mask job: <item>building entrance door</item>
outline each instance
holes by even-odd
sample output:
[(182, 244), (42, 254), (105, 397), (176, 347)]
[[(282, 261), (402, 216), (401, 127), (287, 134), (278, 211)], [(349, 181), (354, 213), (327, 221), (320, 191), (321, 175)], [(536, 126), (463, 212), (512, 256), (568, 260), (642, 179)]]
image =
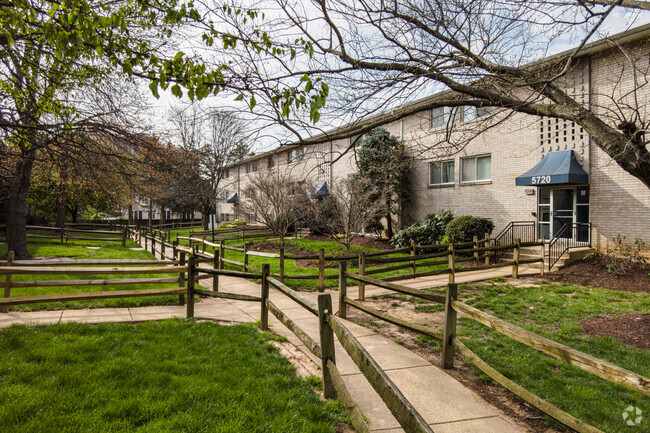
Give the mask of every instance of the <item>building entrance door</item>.
[[(560, 189), (552, 189), (551, 210), (551, 229), (554, 237), (556, 237), (562, 228), (566, 225), (572, 228), (574, 221), (574, 199), (575, 188), (564, 188)], [(573, 235), (573, 230), (569, 229), (562, 237), (571, 238)]]

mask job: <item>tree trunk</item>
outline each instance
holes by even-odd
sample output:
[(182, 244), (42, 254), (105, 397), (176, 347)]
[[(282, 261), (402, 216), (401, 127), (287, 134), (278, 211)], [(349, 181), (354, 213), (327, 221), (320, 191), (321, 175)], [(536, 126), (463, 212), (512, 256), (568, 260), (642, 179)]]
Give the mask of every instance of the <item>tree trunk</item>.
[(387, 224), (386, 229), (386, 231), (388, 239), (391, 239), (393, 236), (392, 219), (391, 214), (389, 211), (386, 215)]
[(57, 218), (56, 227), (64, 228), (65, 224), (66, 204), (66, 193), (65, 180), (61, 173), (59, 183), (59, 188), (57, 202)]
[(128, 225), (132, 225), (133, 223), (133, 207), (134, 206), (130, 205), (128, 207), (128, 215), (127, 219), (128, 221)]
[(151, 227), (152, 227), (152, 220), (153, 204), (151, 198), (149, 204), (148, 221), (148, 226)]
[(12, 179), (9, 202), (9, 208), (7, 226), (7, 235), (8, 251), (14, 251), (16, 260), (28, 259), (26, 222), (27, 212), (27, 194), (31, 181), (31, 174), (35, 160), (36, 152), (35, 147), (26, 153), (16, 164), (15, 176)]
[(161, 226), (165, 226), (164, 225), (166, 222), (166, 213), (165, 215), (166, 210), (164, 205), (165, 204), (161, 205), (161, 215), (159, 221)]

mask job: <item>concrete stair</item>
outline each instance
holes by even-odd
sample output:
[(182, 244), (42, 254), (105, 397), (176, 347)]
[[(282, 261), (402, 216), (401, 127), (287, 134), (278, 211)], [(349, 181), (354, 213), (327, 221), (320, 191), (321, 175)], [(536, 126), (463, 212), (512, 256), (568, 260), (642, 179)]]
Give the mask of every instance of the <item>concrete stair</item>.
[[(563, 254), (550, 271), (556, 271), (570, 264), (582, 259), (590, 252), (594, 250), (593, 248), (589, 247), (571, 248)], [(539, 245), (535, 247), (524, 247), (520, 249), (520, 260), (529, 259), (534, 259), (539, 258), (541, 254)], [(549, 248), (548, 243), (545, 246), (544, 260), (545, 266), (545, 270), (548, 270), (549, 256)], [(499, 261), (512, 261), (514, 256), (513, 251), (507, 251)], [(520, 265), (520, 268), (539, 268), (539, 263), (533, 263)]]

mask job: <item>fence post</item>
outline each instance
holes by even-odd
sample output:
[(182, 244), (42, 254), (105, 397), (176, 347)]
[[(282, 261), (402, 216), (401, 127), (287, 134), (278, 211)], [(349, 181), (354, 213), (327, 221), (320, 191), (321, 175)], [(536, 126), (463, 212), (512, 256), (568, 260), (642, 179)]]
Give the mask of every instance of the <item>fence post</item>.
[(455, 248), (454, 244), (450, 244), (449, 247), (448, 257), (449, 279), (449, 283), (451, 284), (455, 283)]
[(512, 277), (514, 278), (518, 278), (519, 265), (520, 245), (521, 243), (520, 238), (516, 238), (515, 241), (515, 245), (513, 253), (513, 260)]
[(347, 262), (343, 260), (339, 262), (339, 304), (338, 315), (342, 318), (346, 319), (346, 304), (343, 298), (347, 297), (347, 281), (345, 275), (346, 270), (347, 266)]
[(414, 258), (416, 255), (416, 250), (415, 241), (413, 240), (411, 240), (411, 248), (410, 255), (412, 259), (411, 262), (411, 274), (415, 274), (416, 272), (416, 263)]
[(539, 274), (544, 277), (544, 260), (546, 257), (546, 246), (544, 243), (544, 236), (542, 236), (542, 245), (539, 249), (539, 253), (541, 257), (542, 261), (539, 266)]
[(224, 241), (222, 240), (220, 241), (219, 260), (219, 269), (224, 269), (224, 264), (223, 260), (225, 257), (225, 250)]
[[(478, 236), (474, 235), (476, 236), (473, 236), (473, 240), (474, 244), (473, 247), (475, 250), (478, 250), (479, 246)], [(479, 264), (479, 255), (478, 251), (475, 251), (474, 254), (474, 258), (475, 266), (478, 266)]]
[(331, 314), (332, 306), (331, 296), (328, 294), (320, 294), (318, 297), (319, 323), (320, 339), (322, 354), (321, 360), (322, 362), (321, 367), (323, 375), (323, 394), (325, 398), (336, 398), (336, 393), (327, 364), (330, 359), (336, 365), (335, 356), (333, 331), (326, 318)]
[(267, 302), (269, 295), (269, 283), (268, 279), (270, 272), (270, 264), (265, 262), (262, 266), (262, 276), (261, 299), (261, 308), (260, 329), (264, 331), (268, 331), (268, 307)]
[(144, 246), (145, 250), (148, 250), (148, 233), (149, 232), (145, 231), (145, 244)]
[[(4, 298), (9, 298), (11, 295), (11, 290), (12, 274), (5, 274), (4, 291)], [(13, 266), (14, 256), (14, 251), (9, 251), (7, 255), (7, 262), (6, 266)], [(9, 313), (9, 305), (2, 305), (2, 313)]]
[(156, 256), (155, 243), (155, 235), (152, 231), (151, 246), (151, 252), (155, 259)]
[(205, 252), (206, 244), (205, 246), (206, 239), (205, 241), (205, 236), (206, 235), (202, 236), (201, 241), (202, 239), (202, 246), (201, 250), (203, 254)]
[[(365, 252), (360, 252), (358, 260), (359, 261), (358, 268), (358, 274), (364, 276), (365, 274), (365, 265), (366, 263)], [(365, 300), (365, 283), (360, 281), (359, 280), (358, 287), (358, 300), (362, 301)]]
[(280, 259), (279, 257), (280, 264), (279, 262), (280, 268), (280, 282), (284, 283), (285, 271), (285, 251), (284, 247), (280, 247)]
[[(212, 289), (212, 291), (217, 292), (219, 291), (219, 275), (217, 274), (213, 274)], [(214, 251), (213, 260), (213, 269), (215, 270), (219, 269), (220, 258), (219, 254), (217, 250)]]
[(178, 256), (177, 245), (178, 247), (178, 239), (172, 243), (173, 247), (173, 259), (176, 260)]
[(188, 270), (187, 293), (186, 318), (189, 319), (194, 318), (194, 289), (196, 268), (195, 267), (195, 259), (194, 255), (190, 255), (188, 262)]
[[(489, 233), (485, 233), (485, 248), (489, 248), (491, 243), (490, 240), (490, 235)], [(490, 253), (489, 251), (485, 251), (485, 265), (489, 265), (490, 263)]]
[(161, 242), (161, 260), (165, 260), (167, 258), (165, 257), (166, 249), (165, 242), (166, 240), (163, 233), (163, 236)]
[(318, 277), (318, 289), (319, 293), (324, 291), (325, 283), (324, 277), (325, 267), (325, 252), (324, 248), (320, 248), (319, 251), (318, 268), (319, 272)]
[(448, 284), (446, 293), (445, 316), (445, 324), (443, 340), (442, 359), (442, 368), (446, 369), (453, 368), (453, 364), (455, 351), (454, 340), (456, 337), (457, 312), (452, 307), (451, 302), (457, 300), (457, 284)]
[(60, 230), (60, 243), (63, 244), (64, 240), (64, 238), (65, 224)]
[[(179, 287), (185, 287), (185, 273), (180, 271), (179, 276)], [(180, 252), (180, 266), (184, 266), (186, 262), (186, 253), (184, 252)], [(185, 304), (185, 299), (183, 294), (179, 294), (179, 305), (182, 305), (181, 306)]]
[(248, 247), (246, 243), (245, 242), (243, 247), (244, 253), (244, 263), (243, 270), (244, 272), (248, 272), (248, 262), (249, 258), (248, 253)]

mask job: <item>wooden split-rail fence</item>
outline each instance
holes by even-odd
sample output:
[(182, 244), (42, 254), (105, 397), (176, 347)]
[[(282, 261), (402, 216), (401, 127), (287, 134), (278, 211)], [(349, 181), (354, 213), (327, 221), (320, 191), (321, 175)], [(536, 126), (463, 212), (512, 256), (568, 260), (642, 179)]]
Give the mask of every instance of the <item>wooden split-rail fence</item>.
[[(125, 247), (128, 234), (128, 230), (125, 226), (118, 230), (102, 230), (78, 228), (66, 225), (65, 227), (39, 226), (26, 226), (27, 230), (27, 238), (57, 239), (66, 244), (70, 241), (90, 241), (113, 242), (119, 242)], [(2, 235), (6, 236), (6, 232)], [(92, 235), (100, 235), (98, 236), (90, 236)]]
[[(390, 410), (403, 429), (410, 432), (432, 432), (423, 418), (345, 325), (348, 307), (356, 308), (377, 318), (414, 332), (442, 340), (442, 368), (452, 368), (457, 351), (493, 379), (529, 403), (578, 432), (601, 432), (528, 391), (504, 376), (480, 358), (457, 338), (457, 317), (461, 314), (513, 339), (602, 378), (650, 397), (650, 379), (528, 331), (468, 305), (458, 300), (458, 287), (453, 281), (455, 273), (466, 270), (450, 266), (437, 272), (449, 274), (450, 281), (444, 293), (433, 293), (404, 286), (387, 279), (376, 279), (366, 274), (347, 272), (347, 259), (339, 257), (338, 282), (339, 286), (338, 317), (334, 313), (330, 294), (319, 294), (317, 304), (303, 297), (279, 279), (280, 275), (270, 273), (270, 263), (264, 263), (259, 270), (242, 263), (243, 271), (224, 269), (224, 264), (233, 264), (223, 257), (226, 244), (206, 245), (218, 248), (212, 256), (195, 245), (189, 248), (161, 241), (161, 245), (170, 245), (174, 259), (145, 261), (137, 260), (90, 260), (14, 261), (11, 252), (7, 261), (0, 262), (0, 274), (5, 275), (5, 297), (0, 300), (3, 311), (11, 305), (91, 299), (178, 294), (181, 303), (186, 300), (186, 317), (194, 318), (195, 295), (260, 303), (260, 328), (268, 330), (269, 312), (294, 333), (321, 362), (325, 397), (329, 398), (337, 396), (341, 399), (356, 430), (369, 433), (368, 425), (346, 386), (336, 365), (334, 335)], [(445, 305), (445, 327), (441, 330), (406, 321), (365, 305), (361, 294), (356, 301), (347, 296), (349, 279), (361, 286), (367, 284)], [(178, 287), (170, 288), (10, 297), (11, 287), (89, 286), (129, 284), (161, 284), (178, 282)], [(319, 318), (319, 342), (314, 339), (281, 311), (270, 298), (271, 286)], [(412, 250), (406, 265), (418, 268), (417, 257), (424, 261), (446, 257), (448, 265), (456, 263), (456, 254), (468, 254), (471, 260), (482, 260), (490, 252), (507, 246), (481, 246), (474, 243), (470, 245), (465, 244), (446, 246), (447, 251), (417, 255), (417, 249)], [(12, 281), (11, 276), (16, 274), (79, 275), (108, 274), (130, 276), (141, 274), (178, 274), (172, 277), (47, 281)], [(261, 281), (260, 296), (219, 291), (219, 275)], [(491, 266), (513, 266), (513, 274), (517, 274), (518, 255), (515, 249), (513, 263), (474, 266), (467, 270)], [(211, 290), (197, 288), (196, 281), (212, 277), (213, 283)], [(250, 252), (262, 257), (277, 258), (270, 253)], [(380, 264), (400, 263), (389, 258)], [(524, 245), (516, 241), (513, 248), (520, 248)], [(406, 275), (411, 279), (417, 272)], [(212, 266), (198, 266), (206, 263)]]
[[(280, 247), (279, 253), (252, 251), (246, 242), (242, 247), (227, 245), (226, 241), (257, 239), (261, 237), (269, 237), (270, 233), (258, 233), (242, 236), (223, 236), (216, 242), (207, 241), (207, 232), (203, 232), (200, 237), (192, 236), (179, 236), (172, 242), (170, 232), (144, 231), (133, 231), (132, 234), (137, 242), (143, 243), (146, 249), (165, 258), (170, 255), (175, 258), (178, 250), (196, 254), (204, 259), (213, 259), (214, 269), (224, 269), (226, 265), (238, 267), (244, 272), (261, 272), (261, 269), (255, 267), (250, 264), (250, 257), (259, 257), (276, 260), (278, 272), (270, 274), (283, 283), (287, 280), (318, 280), (317, 287), (321, 293), (325, 287), (325, 281), (339, 279), (335, 273), (327, 274), (325, 269), (330, 263), (357, 262), (360, 275), (366, 276), (406, 269), (410, 269), (409, 273), (382, 278), (386, 281), (396, 281), (420, 277), (449, 274), (449, 283), (454, 283), (457, 273), (486, 270), (504, 267), (512, 267), (512, 277), (518, 278), (520, 266), (530, 264), (539, 264), (539, 271), (542, 276), (545, 272), (544, 261), (544, 241), (523, 243), (517, 238), (513, 244), (496, 245), (487, 233), (485, 238), (462, 243), (418, 246), (412, 243), (410, 247), (372, 252), (363, 252), (338, 256), (327, 256), (322, 247), (317, 254), (301, 255), (287, 253), (286, 248)], [(286, 260), (308, 260), (316, 262), (318, 274), (288, 274), (286, 270)], [(535, 258), (520, 259), (521, 248), (539, 247), (539, 256)], [(493, 263), (496, 253), (512, 252), (512, 260)], [(226, 257), (226, 251), (243, 253), (243, 261), (237, 261)], [(360, 282), (359, 287), (360, 300), (365, 297), (365, 282)], [(418, 268), (435, 266), (443, 268), (421, 271)], [(190, 245), (186, 247), (179, 245), (179, 241), (185, 241)], [(404, 254), (398, 257), (384, 257), (396, 254)], [(208, 252), (208, 248), (212, 249), (213, 253)]]

